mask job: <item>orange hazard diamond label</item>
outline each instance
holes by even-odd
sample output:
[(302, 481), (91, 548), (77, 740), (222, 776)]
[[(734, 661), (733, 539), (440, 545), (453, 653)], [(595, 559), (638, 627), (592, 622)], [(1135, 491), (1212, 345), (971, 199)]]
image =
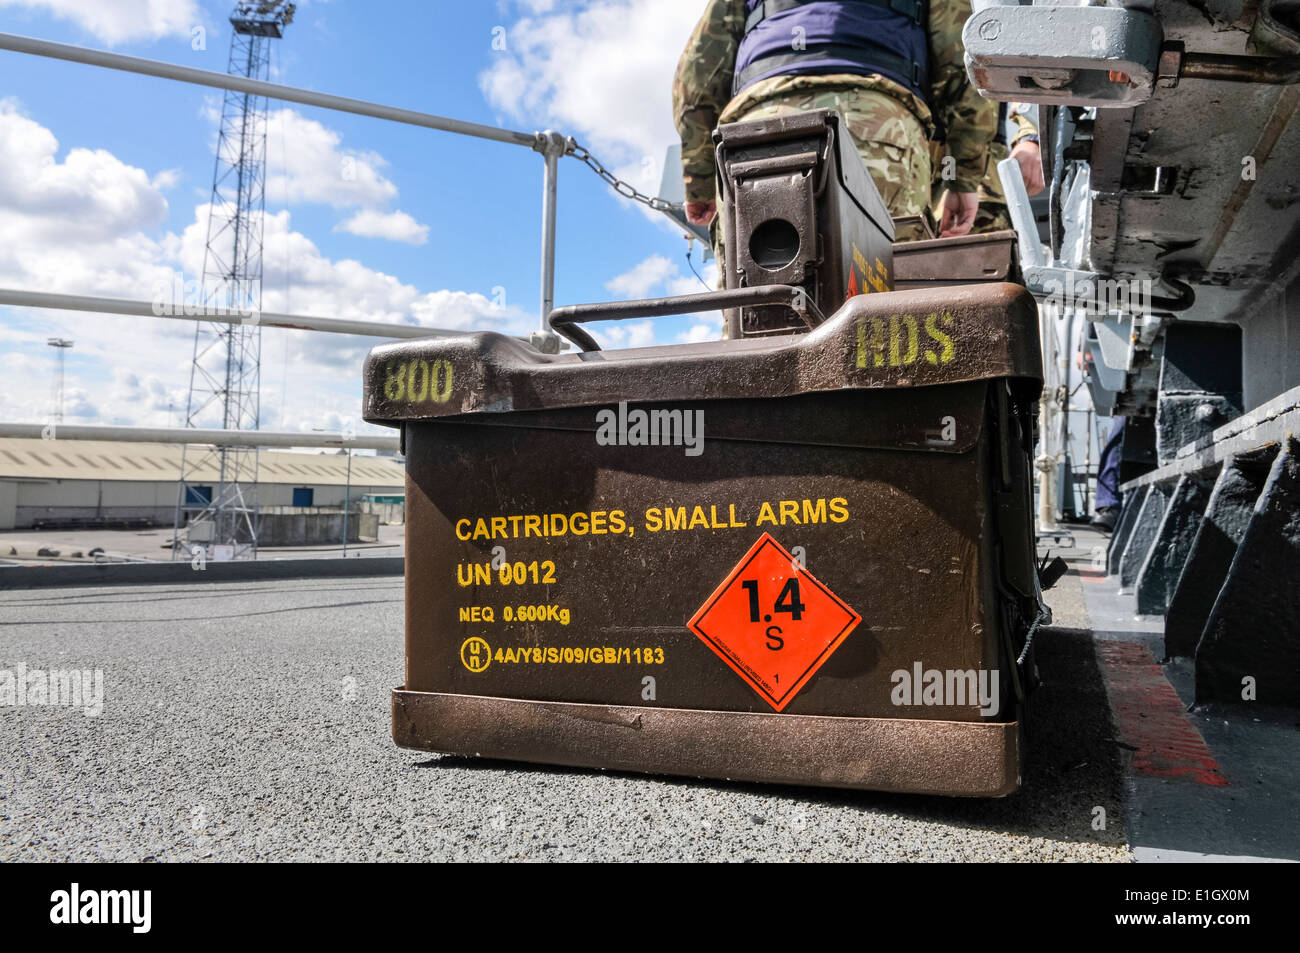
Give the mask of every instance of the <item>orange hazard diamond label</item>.
[(822, 584), (768, 534), (764, 533), (690, 620), (687, 626), (777, 711), (783, 711), (862, 619), (859, 615)]

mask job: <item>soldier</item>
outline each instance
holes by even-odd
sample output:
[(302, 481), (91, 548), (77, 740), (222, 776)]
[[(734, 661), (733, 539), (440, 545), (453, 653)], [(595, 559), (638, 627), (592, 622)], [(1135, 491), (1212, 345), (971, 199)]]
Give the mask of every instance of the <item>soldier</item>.
[[(715, 162), (711, 132), (717, 124), (821, 108), (837, 108), (892, 216), (928, 216), (931, 193), (931, 139), (944, 138), (955, 165), (941, 213), (941, 235), (965, 235), (973, 225), (997, 119), (997, 105), (981, 98), (969, 82), (964, 66), (961, 30), (971, 11), (969, 0), (709, 0), (679, 62), (673, 88), (674, 112), (681, 140), (687, 218), (694, 224), (709, 225), (716, 215)], [(899, 228), (899, 241), (921, 236), (920, 226)]]
[[(1044, 182), (1037, 126), (1016, 104), (999, 103), (996, 138), (991, 146), (987, 170), (979, 189), (979, 207), (972, 233), (982, 233), (1013, 228), (1011, 221), (996, 164), (1010, 156), (1017, 159), (1028, 194), (1032, 196), (1042, 191)], [(936, 173), (932, 188), (932, 205), (941, 210), (947, 183), (944, 179), (945, 166), (943, 144), (935, 143), (932, 150)], [(1016, 126), (1009, 150), (1007, 144), (1007, 120)]]

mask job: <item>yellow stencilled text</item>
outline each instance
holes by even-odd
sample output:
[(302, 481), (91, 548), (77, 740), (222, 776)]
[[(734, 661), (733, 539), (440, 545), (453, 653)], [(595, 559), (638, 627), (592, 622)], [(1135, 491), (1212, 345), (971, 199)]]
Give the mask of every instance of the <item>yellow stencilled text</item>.
[(856, 366), (860, 368), (889, 366), (894, 367), (909, 366), (922, 359), (933, 365), (950, 363), (955, 357), (955, 338), (948, 332), (954, 327), (955, 319), (949, 311), (931, 313), (922, 318), (909, 314), (895, 314), (886, 319), (880, 317), (862, 318), (858, 320)]
[(464, 541), (531, 538), (615, 534), (624, 533), (628, 528), (624, 511), (619, 510), (589, 512), (499, 516), (459, 519), (454, 526), (457, 538)]
[[(654, 533), (661, 532), (705, 529), (710, 530), (742, 528), (750, 525), (749, 514), (738, 514), (736, 504), (727, 504), (723, 513), (717, 503), (706, 507), (702, 506), (653, 507), (646, 510), (644, 524), (647, 531)], [(763, 501), (753, 519), (753, 526), (815, 525), (829, 522), (838, 524), (846, 522), (850, 516), (847, 500), (841, 496), (828, 500), (824, 498), (793, 500)]]
[(429, 361), (414, 359), (409, 362), (389, 362), (385, 367), (384, 396), (391, 401), (408, 401), (414, 403), (429, 401), (444, 403), (449, 402), (452, 392), (453, 372), (452, 365), (446, 360)]
[(534, 664), (664, 664), (665, 656), (663, 648), (593, 646), (561, 647), (540, 647), (497, 648), (492, 661), (499, 663)]

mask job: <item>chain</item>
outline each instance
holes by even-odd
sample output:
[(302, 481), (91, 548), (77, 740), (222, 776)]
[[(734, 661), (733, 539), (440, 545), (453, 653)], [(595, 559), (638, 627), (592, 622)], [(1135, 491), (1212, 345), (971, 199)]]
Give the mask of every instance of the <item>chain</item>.
[(1022, 665), (1029, 652), (1034, 636), (1042, 624), (1051, 622), (1052, 618), (1051, 611), (1044, 606), (1040, 610), (1035, 620), (1028, 630), (1026, 641), (1020, 655), (1016, 660), (1016, 665)]
[(578, 159), (590, 168), (619, 194), (644, 204), (657, 211), (682, 210), (682, 203), (673, 203), (659, 197), (653, 197), (641, 192), (629, 183), (619, 179), (609, 171), (585, 148), (572, 139), (569, 139), (565, 154)]

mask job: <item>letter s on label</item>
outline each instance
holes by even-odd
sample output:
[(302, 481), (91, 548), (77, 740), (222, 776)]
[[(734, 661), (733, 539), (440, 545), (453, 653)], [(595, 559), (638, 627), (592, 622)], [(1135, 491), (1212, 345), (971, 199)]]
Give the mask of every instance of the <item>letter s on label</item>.
[(933, 349), (927, 347), (925, 354), (926, 361), (932, 364), (945, 364), (951, 362), (955, 353), (954, 341), (951, 335), (940, 330), (937, 325), (940, 321), (945, 327), (952, 328), (954, 319), (951, 313), (945, 311), (941, 314), (933, 313), (927, 315), (925, 325), (927, 336), (941, 348), (937, 355)]

